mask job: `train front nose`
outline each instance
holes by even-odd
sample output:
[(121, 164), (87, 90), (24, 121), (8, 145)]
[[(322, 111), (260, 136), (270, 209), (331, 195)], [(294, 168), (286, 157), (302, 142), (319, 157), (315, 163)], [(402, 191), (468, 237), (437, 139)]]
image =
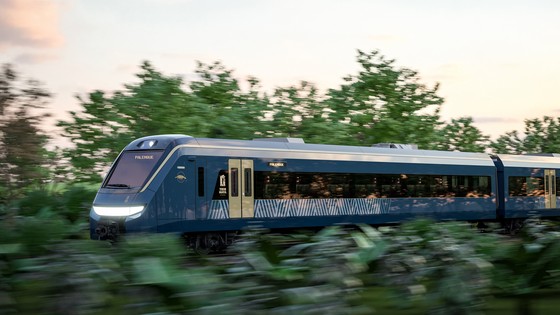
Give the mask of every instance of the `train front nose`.
[(94, 205), (90, 212), (90, 238), (100, 240), (116, 240), (120, 234), (126, 233), (126, 223), (134, 220), (141, 216), (141, 214), (145, 207), (143, 206), (114, 207)]
[(115, 241), (121, 233), (124, 233), (124, 227), (117, 222), (113, 221), (107, 221), (103, 222), (99, 222), (94, 230), (95, 238), (101, 240), (108, 240)]

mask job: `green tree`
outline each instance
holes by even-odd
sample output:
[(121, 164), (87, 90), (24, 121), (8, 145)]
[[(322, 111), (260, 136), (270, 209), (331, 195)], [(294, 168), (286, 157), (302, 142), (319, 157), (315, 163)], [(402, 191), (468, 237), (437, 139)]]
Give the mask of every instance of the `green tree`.
[(200, 79), (191, 82), (189, 86), (194, 99), (202, 105), (205, 128), (202, 136), (214, 138), (249, 139), (261, 133), (264, 117), (268, 104), (268, 97), (260, 92), (260, 84), (257, 78), (252, 77), (248, 78), (248, 91), (243, 91), (240, 87), (237, 79), (233, 78), (233, 71), (228, 69), (218, 61), (210, 65), (198, 62), (196, 73)]
[(22, 81), (19, 76), (10, 64), (4, 64), (0, 73), (0, 202), (4, 202), (16, 197), (24, 187), (34, 184), (41, 184), (49, 177), (48, 166), (53, 162), (48, 159), (49, 154), (45, 147), (49, 138), (40, 127), (41, 122), (49, 115), (40, 113), (50, 95), (37, 80)]
[(66, 150), (65, 155), (70, 158), (77, 181), (100, 181), (100, 175), (115, 158), (122, 148), (134, 139), (145, 136), (159, 134), (183, 134), (199, 137), (250, 138), (259, 130), (260, 117), (266, 108), (267, 100), (258, 93), (258, 80), (249, 78), (250, 87), (248, 92), (242, 92), (237, 82), (232, 76), (232, 72), (219, 63), (208, 65), (199, 62), (196, 72), (199, 78), (189, 84), (190, 90), (184, 88), (185, 83), (182, 78), (175, 76), (167, 76), (156, 70), (149, 62), (144, 62), (138, 75), (139, 83), (125, 84), (125, 90), (115, 92), (113, 96), (108, 96), (102, 91), (93, 91), (86, 99), (77, 97), (84, 111), (70, 113), (71, 121), (60, 121), (59, 126), (63, 127), (65, 136), (73, 142), (75, 147)]
[(436, 129), (441, 124), (439, 112), (444, 99), (437, 95), (438, 83), (432, 89), (421, 83), (417, 72), (406, 68), (398, 68), (394, 65), (394, 61), (386, 58), (377, 51), (369, 53), (358, 51), (357, 61), (362, 68), (357, 75), (351, 75), (344, 78), (346, 82), (337, 89), (328, 90), (326, 101), (333, 112), (331, 116), (340, 121), (348, 124), (350, 138), (346, 140), (348, 144), (358, 144), (367, 145), (383, 142), (414, 143), (418, 144), (420, 148), (432, 148), (437, 134)]
[(452, 151), (475, 152), (484, 152), (489, 143), (489, 136), (483, 135), (479, 129), (473, 125), (473, 121), (472, 117), (462, 117), (457, 119), (452, 119), (450, 124), (446, 124), (440, 131), (441, 136), (439, 138), (441, 142), (437, 144), (437, 149), (441, 150)]
[(330, 110), (327, 103), (322, 101), (317, 88), (311, 83), (303, 81), (297, 86), (293, 86), (275, 89), (273, 96), (270, 101), (269, 107), (272, 118), (269, 122), (267, 131), (265, 132), (266, 136), (281, 137), (295, 137), (302, 138), (309, 143), (344, 143), (348, 136), (347, 131), (347, 125), (333, 119), (329, 116)]
[(560, 152), (560, 117), (543, 116), (542, 120), (538, 118), (525, 120), (525, 130), (523, 134), (520, 134), (516, 131), (511, 131), (499, 137), (491, 146), (496, 153), (509, 153), (513, 154), (536, 153), (556, 153)]
[(66, 156), (70, 158), (77, 181), (99, 181), (101, 173), (116, 157), (120, 150), (133, 139), (149, 135), (171, 133), (186, 133), (185, 127), (190, 123), (198, 121), (190, 118), (201, 112), (194, 106), (190, 106), (189, 96), (182, 88), (183, 81), (180, 77), (166, 76), (159, 72), (149, 63), (145, 62), (141, 67), (141, 72), (136, 75), (141, 82), (125, 85), (125, 90), (115, 92), (113, 96), (108, 96), (102, 91), (94, 91), (85, 98), (78, 96), (83, 111), (70, 113), (71, 121), (60, 121), (59, 125), (64, 129), (64, 136), (70, 139), (75, 146), (66, 150)]

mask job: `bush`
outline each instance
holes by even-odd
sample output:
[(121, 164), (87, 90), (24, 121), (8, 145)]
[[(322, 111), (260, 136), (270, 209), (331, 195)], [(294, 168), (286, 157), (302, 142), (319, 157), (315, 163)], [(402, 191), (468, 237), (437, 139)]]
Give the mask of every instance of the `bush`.
[(36, 188), (30, 189), (25, 197), (15, 202), (14, 208), (17, 215), (28, 216), (36, 216), (42, 211), (46, 209), (59, 215), (70, 222), (86, 221), (89, 211), (97, 190), (97, 185), (75, 184), (65, 185), (67, 184), (57, 184)]
[(560, 275), (560, 235), (557, 225), (530, 220), (520, 238), (505, 237), (490, 233), (479, 233), (463, 222), (437, 223), (420, 219), (397, 227), (375, 229), (369, 226), (355, 228), (329, 227), (317, 233), (274, 234), (255, 229), (247, 231), (225, 256), (198, 256), (188, 250), (176, 235), (146, 234), (128, 235), (116, 243), (91, 241), (79, 236), (97, 187), (70, 185), (33, 190), (13, 208), (5, 208), (0, 224), (0, 314), (59, 314), (114, 313), (271, 314), (299, 313), (318, 314), (359, 314), (398, 308), (433, 314), (475, 314), (484, 311), (485, 299), (493, 293), (515, 296), (528, 308), (527, 296), (544, 287), (557, 287)]
[(496, 235), (490, 234), (479, 234), (467, 224), (454, 222), (450, 223), (436, 223), (426, 220), (420, 220), (404, 224), (400, 227), (389, 231), (389, 253), (384, 257), (381, 277), (384, 281), (380, 283), (390, 288), (394, 288), (396, 293), (395, 299), (403, 306), (402, 301), (423, 301), (430, 314), (473, 314), (481, 311), (484, 305), (484, 298), (489, 294), (490, 284), (489, 278), (492, 265), (489, 261), (490, 256), (483, 254), (491, 246), (496, 243)]

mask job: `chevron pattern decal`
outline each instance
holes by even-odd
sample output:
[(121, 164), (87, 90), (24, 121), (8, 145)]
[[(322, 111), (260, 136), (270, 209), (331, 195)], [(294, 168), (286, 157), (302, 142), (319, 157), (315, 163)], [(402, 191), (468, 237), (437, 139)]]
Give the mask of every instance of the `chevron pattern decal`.
[[(365, 199), (348, 199), (261, 199), (255, 200), (255, 218), (297, 217), (306, 216), (325, 216), (348, 215), (361, 215), (384, 214), (389, 213), (389, 208), (392, 200), (387, 198)], [(212, 200), (208, 217), (208, 219), (229, 219), (228, 200)]]
[(210, 207), (208, 215), (208, 219), (228, 219), (229, 217), (228, 204), (228, 200), (212, 200), (210, 204)]
[(316, 216), (354, 215), (362, 215), (381, 214), (388, 213), (391, 202), (391, 199), (383, 198), (375, 199), (305, 199), (255, 200), (255, 217), (259, 218), (274, 217)]

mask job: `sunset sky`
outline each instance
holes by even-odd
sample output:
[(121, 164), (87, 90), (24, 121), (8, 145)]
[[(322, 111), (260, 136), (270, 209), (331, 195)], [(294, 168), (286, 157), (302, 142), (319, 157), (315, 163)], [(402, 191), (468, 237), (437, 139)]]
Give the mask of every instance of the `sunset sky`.
[(159, 70), (169, 75), (182, 75), (187, 81), (194, 78), (195, 60), (209, 63), (220, 60), (243, 82), (250, 74), (261, 80), (263, 88), (269, 91), (278, 86), (296, 85), (300, 80), (313, 81), (322, 91), (340, 86), (343, 77), (357, 72), (356, 50), (370, 51), (378, 48), (387, 58), (396, 59), (396, 65), (418, 71), (422, 81), (429, 86), (440, 83), (439, 94), (446, 99), (441, 113), (444, 120), (472, 115), (478, 128), (493, 138), (515, 129), (523, 131), (524, 119), (560, 115), (560, 1), (532, 1), (506, 0), (486, 1), (400, 0), (392, 1), (360, 0), (338, 1), (322, 0), (236, 1), (214, 0), (0, 0), (0, 63), (12, 63), (22, 76), (42, 81), (54, 95), (48, 110), (58, 119), (67, 118), (67, 111), (80, 109), (74, 95), (83, 95), (98, 89), (109, 91), (121, 89), (123, 84), (134, 82), (141, 61), (148, 60)]

